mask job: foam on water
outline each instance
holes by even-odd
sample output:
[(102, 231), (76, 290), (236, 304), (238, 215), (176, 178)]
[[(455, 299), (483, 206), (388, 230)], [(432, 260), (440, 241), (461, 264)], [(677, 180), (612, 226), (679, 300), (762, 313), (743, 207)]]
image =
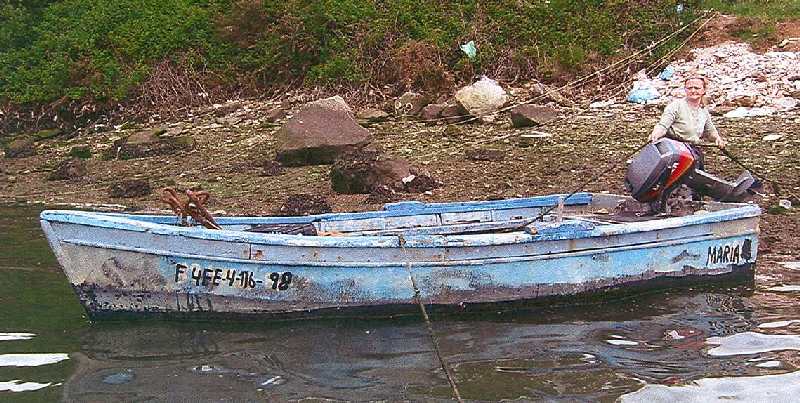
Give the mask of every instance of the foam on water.
[(637, 391), (621, 396), (620, 401), (625, 402), (660, 402), (673, 403), (677, 401), (686, 402), (699, 402), (723, 400), (762, 402), (787, 401), (787, 397), (800, 395), (800, 372), (792, 372), (787, 374), (731, 378), (706, 378), (700, 379), (688, 385), (680, 386), (648, 385)]
[(626, 340), (614, 339), (609, 339), (604, 341), (608, 342), (607, 343), (618, 346), (635, 346), (639, 344), (638, 342)]
[(711, 337), (706, 340), (706, 344), (716, 345), (720, 345), (708, 351), (708, 354), (712, 356), (724, 356), (754, 354), (764, 352), (784, 350), (800, 350), (800, 336), (796, 335), (770, 335), (752, 332), (746, 332), (724, 337)]
[(779, 328), (789, 326), (795, 323), (800, 323), (800, 320), (787, 320), (785, 321), (780, 321), (763, 323), (759, 325), (758, 324), (758, 328), (767, 329), (775, 328)]
[(0, 333), (0, 341), (24, 340), (28, 340), (34, 337), (36, 335), (32, 333)]
[(782, 366), (782, 362), (773, 360), (771, 361), (767, 361), (762, 363), (756, 364), (756, 367), (765, 368), (779, 368)]
[(41, 354), (0, 354), (0, 367), (11, 366), (21, 367), (47, 365), (69, 359), (68, 354), (64, 353), (45, 353)]
[(41, 389), (47, 387), (51, 385), (51, 383), (44, 384), (35, 382), (23, 382), (19, 380), (14, 380), (6, 382), (0, 381), (0, 391), (22, 392), (27, 391), (33, 391)]

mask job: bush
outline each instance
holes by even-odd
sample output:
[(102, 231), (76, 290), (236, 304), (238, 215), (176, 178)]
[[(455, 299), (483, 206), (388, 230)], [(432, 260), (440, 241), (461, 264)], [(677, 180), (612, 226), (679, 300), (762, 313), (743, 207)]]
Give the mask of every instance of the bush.
[[(674, 2), (665, 0), (624, 1), (620, 0), (553, 0), (546, 2), (507, 0), (480, 1), (354, 0), (40, 0), (8, 2), (0, 8), (0, 99), (17, 104), (50, 102), (61, 98), (120, 101), (139, 91), (151, 90), (173, 71), (165, 61), (181, 67), (194, 81), (200, 73), (230, 87), (246, 83), (261, 87), (287, 82), (305, 82), (310, 84), (397, 83), (429, 90), (444, 89), (456, 80), (469, 81), (477, 74), (489, 72), (499, 79), (526, 76), (530, 78), (554, 78), (562, 72), (581, 72), (590, 60), (620, 57), (647, 44), (692, 18), (696, 2), (685, 2), (685, 12), (677, 13)], [(474, 39), (479, 51), (475, 59), (468, 59), (457, 46)], [(193, 85), (185, 84), (185, 91), (192, 91)]]

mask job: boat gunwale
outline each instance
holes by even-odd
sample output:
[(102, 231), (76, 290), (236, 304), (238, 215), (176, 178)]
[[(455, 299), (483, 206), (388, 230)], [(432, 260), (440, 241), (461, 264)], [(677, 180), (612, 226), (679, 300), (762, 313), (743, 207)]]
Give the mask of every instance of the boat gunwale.
[[(249, 232), (238, 230), (212, 230), (201, 227), (186, 227), (140, 220), (137, 215), (66, 210), (44, 210), (39, 217), (45, 222), (83, 225), (123, 231), (148, 232), (155, 235), (174, 236), (213, 241), (234, 242), (243, 242), (259, 245), (302, 247), (353, 248), (359, 247), (376, 248), (400, 248), (400, 235), (315, 236)], [(646, 221), (600, 224), (589, 226), (559, 230), (550, 223), (542, 223), (540, 231), (532, 235), (522, 231), (501, 233), (414, 235), (403, 236), (405, 248), (417, 248), (475, 246), (476, 247), (612, 236), (707, 224), (712, 224), (756, 217), (762, 213), (757, 205), (734, 203), (721, 203), (728, 208), (680, 217), (670, 217)], [(220, 219), (221, 225), (233, 225), (247, 221), (263, 220), (267, 217), (230, 217), (229, 221)], [(397, 209), (390, 217), (420, 215), (421, 209)], [(298, 222), (313, 222), (315, 218), (324, 217), (363, 214), (359, 213), (333, 213), (318, 216), (290, 217), (306, 219)], [(487, 203), (500, 204), (496, 201), (472, 203)], [(387, 210), (371, 212), (386, 214)], [(527, 206), (512, 206), (511, 208), (522, 208)]]

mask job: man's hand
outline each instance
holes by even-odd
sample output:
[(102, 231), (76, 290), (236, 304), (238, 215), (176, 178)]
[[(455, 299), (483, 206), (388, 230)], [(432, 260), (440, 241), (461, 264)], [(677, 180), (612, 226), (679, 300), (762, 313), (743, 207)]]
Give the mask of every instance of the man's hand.
[(715, 145), (721, 149), (725, 148), (726, 144), (726, 142), (722, 137), (718, 136), (715, 140)]
[(660, 125), (656, 125), (653, 130), (650, 136), (649, 137), (650, 142), (654, 142), (663, 137), (666, 135), (666, 130), (661, 127)]

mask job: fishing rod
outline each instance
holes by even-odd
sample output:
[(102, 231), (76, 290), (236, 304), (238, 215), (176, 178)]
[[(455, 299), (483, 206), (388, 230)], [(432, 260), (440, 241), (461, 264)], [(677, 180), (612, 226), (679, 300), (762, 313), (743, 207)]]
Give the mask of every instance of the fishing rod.
[[(590, 183), (597, 180), (606, 174), (619, 166), (621, 162), (626, 161), (635, 155), (646, 146), (651, 143), (649, 140), (638, 146), (634, 151), (633, 151), (610, 165), (604, 170), (597, 175), (590, 178), (579, 185), (570, 193), (561, 199), (565, 201), (586, 187)], [(532, 223), (542, 219), (554, 209), (562, 205), (560, 202), (542, 210), (535, 218), (527, 220), (509, 230), (515, 230), (526, 227)]]
[[(724, 147), (720, 147), (714, 144), (702, 144), (701, 147), (708, 148), (716, 148), (724, 155), (742, 168), (750, 172), (763, 181), (771, 183), (777, 197), (780, 198), (781, 190), (784, 185), (780, 181), (775, 180), (745, 164), (736, 156)], [(784, 189), (786, 193), (798, 200), (800, 200), (800, 198), (792, 192)]]

